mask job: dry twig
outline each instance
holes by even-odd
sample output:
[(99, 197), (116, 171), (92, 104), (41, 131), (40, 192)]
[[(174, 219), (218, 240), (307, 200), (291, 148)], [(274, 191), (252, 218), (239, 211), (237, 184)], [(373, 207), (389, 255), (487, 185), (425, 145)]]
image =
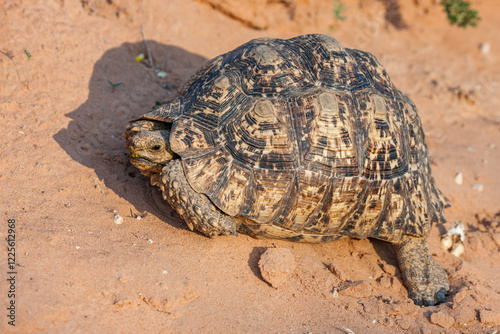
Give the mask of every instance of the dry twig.
[(150, 64), (153, 69), (154, 67), (154, 65), (152, 55), (146, 39), (145, 37), (144, 28), (143, 24), (141, 24), (141, 28), (143, 40), (146, 48), (147, 49), (148, 59)]

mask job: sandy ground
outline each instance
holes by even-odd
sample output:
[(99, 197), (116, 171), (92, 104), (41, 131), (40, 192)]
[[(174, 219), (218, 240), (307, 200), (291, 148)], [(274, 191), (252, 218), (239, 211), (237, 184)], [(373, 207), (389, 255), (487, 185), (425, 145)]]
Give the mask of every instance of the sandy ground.
[[(284, 1), (175, 0), (167, 1), (110, 0), (64, 1), (0, 1), (0, 119), (2, 126), (0, 145), (1, 240), (0, 273), (0, 332), (97, 333), (435, 333), (495, 333), (500, 330), (500, 217), (494, 215), (500, 211), (500, 34), (500, 6), (497, 0), (473, 0), (483, 19), (477, 28), (460, 29), (449, 25), (437, 1), (369, 1), (344, 1), (343, 21), (334, 16), (335, 1), (292, 0)], [(285, 38), (307, 33), (327, 33), (346, 46), (372, 52), (386, 67), (396, 85), (417, 103), (433, 161), (432, 168), (438, 185), (454, 204), (446, 213), (450, 222), (433, 228), (429, 241), (433, 256), (449, 275), (451, 290), (445, 305), (417, 308), (407, 296), (391, 245), (374, 240), (345, 240), (318, 245), (254, 239), (245, 236), (210, 239), (190, 231), (143, 176), (130, 164), (121, 135), (128, 121), (150, 109), (158, 101), (167, 100), (204, 62), (258, 36)], [(294, 256), (297, 268), (283, 285), (275, 289), (263, 281), (258, 266), (260, 255), (269, 247), (287, 248)], [(465, 255), (459, 259), (439, 248), (440, 235), (461, 219), (466, 225)], [(15, 297), (9, 299), (8, 220), (15, 219)], [(146, 50), (141, 32), (142, 24), (157, 67), (168, 74), (161, 80), (147, 62), (136, 62), (135, 57)], [(8, 325), (9, 304), (15, 300), (15, 327)], [(334, 262), (346, 275), (334, 275), (326, 266)], [(120, 226), (113, 222), (114, 210), (125, 219)], [(463, 174), (463, 185), (455, 184), (455, 174)], [(33, 56), (27, 61), (24, 48)]]

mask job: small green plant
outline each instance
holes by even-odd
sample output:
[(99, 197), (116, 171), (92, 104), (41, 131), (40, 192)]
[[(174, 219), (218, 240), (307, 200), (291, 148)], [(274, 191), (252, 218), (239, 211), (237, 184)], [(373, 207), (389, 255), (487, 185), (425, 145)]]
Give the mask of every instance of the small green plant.
[(470, 3), (466, 1), (462, 0), (441, 0), (441, 4), (443, 5), (445, 10), (447, 14), (448, 19), (451, 24), (455, 24), (461, 27), (476, 26), (480, 18), (477, 11), (470, 9)]
[(108, 80), (108, 82), (112, 87), (112, 91), (113, 93), (115, 89), (118, 85), (119, 86), (123, 84), (122, 82), (118, 83), (112, 83), (112, 82)]
[(155, 104), (152, 108), (152, 110), (153, 110), (162, 105), (163, 103), (161, 101), (157, 100), (156, 102), (155, 100)]
[(30, 72), (30, 59), (32, 58), (32, 54), (25, 48), (23, 50), (26, 58), (27, 60), (27, 83), (26, 85), (28, 90), (29, 90)]
[(342, 3), (338, 0), (337, 0), (333, 2), (334, 6), (333, 11), (336, 19), (343, 21), (344, 21), (348, 18), (347, 17), (343, 15), (344, 8), (344, 4)]

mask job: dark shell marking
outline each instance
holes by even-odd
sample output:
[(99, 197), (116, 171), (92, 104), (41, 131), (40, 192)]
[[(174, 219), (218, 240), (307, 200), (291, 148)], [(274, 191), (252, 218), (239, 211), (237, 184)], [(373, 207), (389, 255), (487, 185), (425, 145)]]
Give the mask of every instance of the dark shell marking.
[(173, 122), (170, 140), (172, 150), (180, 156), (187, 179), (194, 190), (205, 195), (223, 212), (238, 219), (239, 231), (258, 237), (285, 238), (293, 241), (324, 242), (346, 235), (361, 238), (372, 237), (397, 243), (405, 235), (428, 236), (432, 222), (444, 222), (442, 210), (447, 201), (435, 186), (430, 170), (428, 151), (417, 110), (413, 102), (395, 87), (384, 69), (373, 55), (357, 50), (345, 49), (334, 39), (325, 35), (307, 35), (285, 40), (265, 38), (253, 40), (230, 52), (213, 59), (191, 79), (176, 99), (147, 114), (141, 118)]

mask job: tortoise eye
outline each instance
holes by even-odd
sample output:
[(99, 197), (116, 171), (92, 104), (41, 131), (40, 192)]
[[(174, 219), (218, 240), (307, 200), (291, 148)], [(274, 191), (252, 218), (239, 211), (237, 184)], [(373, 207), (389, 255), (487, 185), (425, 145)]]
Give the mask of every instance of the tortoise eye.
[(152, 149), (152, 150), (157, 151), (161, 149), (161, 145), (157, 144), (153, 146)]

